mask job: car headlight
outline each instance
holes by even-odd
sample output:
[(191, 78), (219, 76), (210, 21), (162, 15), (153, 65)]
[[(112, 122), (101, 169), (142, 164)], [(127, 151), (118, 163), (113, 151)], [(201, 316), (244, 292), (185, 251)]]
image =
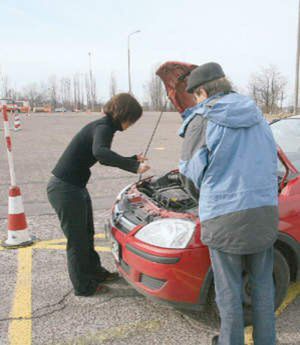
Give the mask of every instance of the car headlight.
[(194, 232), (195, 226), (194, 222), (187, 220), (171, 218), (167, 219), (163, 219), (152, 222), (141, 229), (136, 233), (135, 237), (143, 242), (164, 248), (179, 249), (186, 248)]

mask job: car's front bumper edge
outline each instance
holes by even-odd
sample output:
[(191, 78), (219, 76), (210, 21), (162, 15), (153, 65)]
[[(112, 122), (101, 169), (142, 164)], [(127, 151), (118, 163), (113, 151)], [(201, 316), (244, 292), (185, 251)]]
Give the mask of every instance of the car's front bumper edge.
[(159, 256), (147, 253), (129, 244), (126, 244), (126, 249), (131, 252), (149, 261), (162, 264), (174, 264), (178, 262), (179, 262), (180, 258), (178, 257), (167, 257)]

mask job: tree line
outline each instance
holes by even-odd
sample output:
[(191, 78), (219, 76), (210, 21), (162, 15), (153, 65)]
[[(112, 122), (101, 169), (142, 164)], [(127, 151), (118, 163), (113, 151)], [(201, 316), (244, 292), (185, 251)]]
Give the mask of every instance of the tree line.
[[(63, 77), (59, 78), (55, 75), (49, 77), (47, 81), (39, 83), (34, 82), (27, 85), (21, 90), (13, 88), (8, 77), (4, 75), (0, 76), (0, 97), (5, 98), (28, 100), (32, 108), (47, 105), (54, 109), (58, 107), (63, 107), (69, 110), (84, 110), (88, 109), (92, 110), (99, 111), (103, 105), (103, 100), (98, 98), (95, 77), (90, 73), (77, 73), (69, 77)], [(261, 108), (264, 113), (270, 113), (275, 114), (288, 110), (284, 106), (287, 95), (287, 78), (283, 75), (276, 66), (272, 65), (263, 68), (252, 74), (248, 83), (246, 91), (256, 102)], [(156, 75), (154, 69), (144, 87), (144, 93), (145, 93), (143, 105), (145, 110), (161, 110), (166, 101), (166, 95), (164, 86), (160, 79)], [(111, 73), (109, 88), (109, 95), (112, 96), (119, 92), (117, 81), (115, 74)], [(170, 102), (166, 105), (168, 110), (174, 110)]]

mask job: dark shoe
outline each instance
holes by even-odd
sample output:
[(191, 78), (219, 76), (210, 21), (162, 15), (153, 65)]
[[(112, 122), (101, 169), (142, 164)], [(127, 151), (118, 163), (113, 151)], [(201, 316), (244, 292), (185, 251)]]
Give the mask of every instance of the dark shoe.
[(106, 293), (110, 290), (109, 289), (107, 286), (102, 285), (98, 285), (93, 295), (105, 294)]
[(114, 282), (119, 280), (120, 278), (119, 274), (116, 272), (108, 272), (107, 270), (107, 273), (104, 278), (103, 283), (109, 283)]
[(109, 290), (109, 288), (107, 286), (99, 284), (98, 286), (97, 284), (96, 288), (94, 287), (92, 291), (84, 292), (85, 293), (79, 292), (74, 291), (75, 296), (85, 297), (89, 297), (95, 295), (107, 293)]
[(218, 342), (219, 336), (217, 335), (213, 337), (212, 340), (212, 345), (218, 345)]
[(120, 277), (118, 273), (116, 272), (110, 272), (103, 268), (101, 268), (101, 270), (96, 273), (96, 280), (100, 283), (109, 283), (114, 282), (120, 279)]

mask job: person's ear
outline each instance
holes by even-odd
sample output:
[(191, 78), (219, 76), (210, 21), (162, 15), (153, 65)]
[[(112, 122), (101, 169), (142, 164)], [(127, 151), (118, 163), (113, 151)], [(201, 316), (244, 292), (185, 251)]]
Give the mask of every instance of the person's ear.
[(208, 98), (208, 95), (205, 89), (204, 88), (200, 88), (200, 91), (201, 95), (204, 99)]

